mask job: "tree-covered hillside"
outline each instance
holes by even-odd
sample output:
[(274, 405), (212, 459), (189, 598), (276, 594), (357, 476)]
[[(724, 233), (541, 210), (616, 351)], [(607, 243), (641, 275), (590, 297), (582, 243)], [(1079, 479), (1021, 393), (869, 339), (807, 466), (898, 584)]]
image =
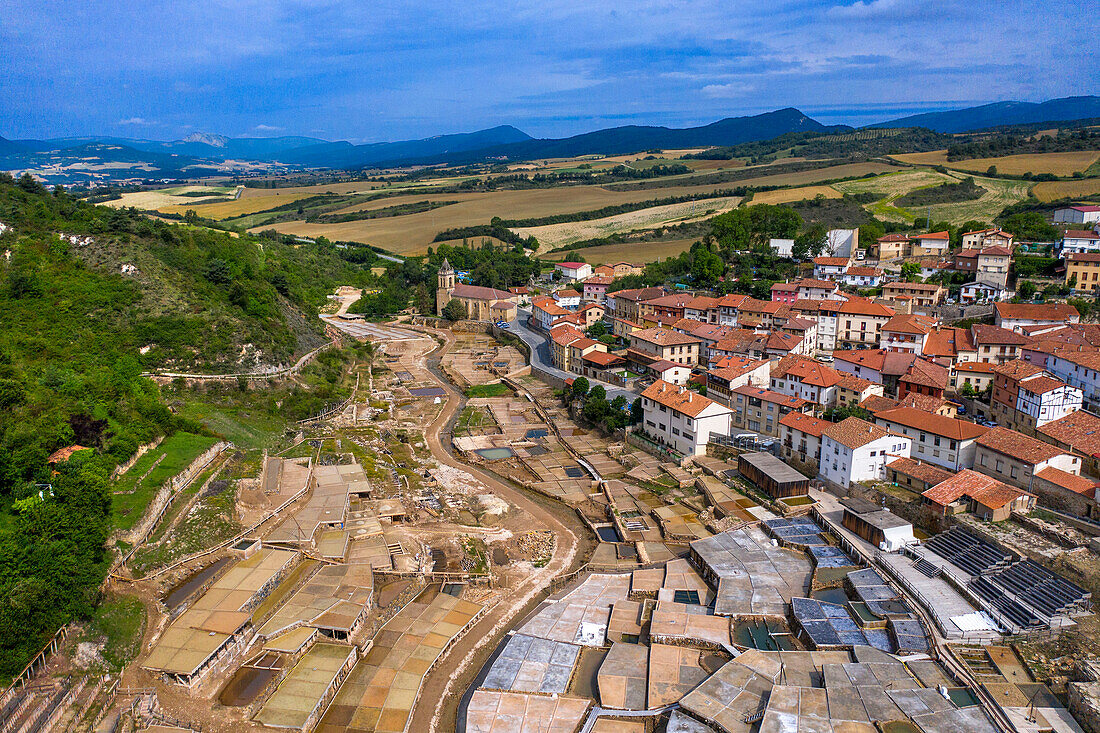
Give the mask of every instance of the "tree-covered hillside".
[[(337, 284), (375, 286), (379, 279), (369, 272), (375, 258), (322, 243), (244, 236), (152, 220), (135, 212), (93, 206), (59, 191), (48, 192), (29, 178), (16, 182), (0, 176), (0, 344), (0, 672), (14, 673), (64, 621), (88, 612), (109, 559), (103, 545), (110, 532), (110, 468), (131, 455), (140, 443), (181, 430), (206, 432), (168, 410), (155, 383), (140, 374), (161, 365), (187, 369), (238, 370), (260, 364), (286, 363), (324, 340), (316, 309)], [(92, 448), (55, 467), (46, 463), (53, 450), (74, 444)]]

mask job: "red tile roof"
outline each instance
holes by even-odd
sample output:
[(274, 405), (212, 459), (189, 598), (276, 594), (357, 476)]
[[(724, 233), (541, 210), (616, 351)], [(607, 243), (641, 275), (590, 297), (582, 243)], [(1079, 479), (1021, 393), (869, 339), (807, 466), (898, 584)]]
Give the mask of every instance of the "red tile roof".
[(780, 419), (779, 424), (798, 431), (820, 438), (823, 433), (832, 423), (823, 419), (819, 419), (803, 413), (797, 412), (791, 412)]
[(970, 422), (928, 413), (911, 407), (902, 407), (880, 412), (875, 415), (877, 421), (888, 422), (935, 435), (961, 441), (974, 439), (988, 432), (989, 428)]
[(958, 356), (959, 352), (969, 352), (974, 351), (974, 345), (971, 339), (970, 332), (965, 329), (954, 327), (938, 327), (929, 332), (922, 350), (924, 354), (929, 356), (954, 358)]
[(837, 384), (838, 387), (855, 392), (860, 393), (874, 385), (875, 383), (848, 373), (841, 373), (840, 381)]
[(1004, 376), (1014, 380), (1019, 380), (1045, 372), (1043, 368), (1034, 364), (1020, 360), (1014, 360), (1003, 364), (993, 366), (992, 371), (999, 376)]
[(946, 405), (950, 404), (948, 400), (928, 395), (911, 392), (903, 397), (897, 407), (911, 407), (929, 413), (935, 413)]
[(702, 340), (697, 337), (677, 332), (667, 328), (650, 328), (632, 332), (629, 337), (662, 346), (698, 344)]
[(1029, 492), (1014, 488), (988, 476), (969, 469), (965, 469), (950, 478), (923, 492), (922, 496), (941, 506), (952, 504), (965, 496), (984, 506), (995, 509), (1003, 507), (1021, 496), (1035, 496)]
[(835, 441), (853, 450), (879, 439), (893, 434), (888, 430), (856, 417), (850, 417), (838, 423), (831, 423), (822, 433)]
[(1021, 381), (1019, 386), (1021, 390), (1025, 390), (1033, 394), (1042, 394), (1066, 387), (1067, 383), (1049, 376), (1044, 375), (1026, 379)]
[[(688, 389), (671, 384), (662, 380), (658, 379), (643, 392), (642, 396), (680, 413), (696, 417), (709, 407), (718, 404), (711, 400)], [(728, 412), (728, 407), (722, 409)]]
[(1096, 491), (1100, 484), (1097, 480), (1086, 476), (1075, 475), (1054, 467), (1048, 466), (1035, 473), (1036, 477), (1050, 482), (1068, 490), (1091, 498), (1095, 497)]
[(895, 316), (881, 326), (882, 331), (886, 331), (909, 334), (926, 335), (932, 331), (936, 322), (934, 318), (913, 314), (900, 314)]
[(1062, 450), (1049, 443), (1030, 437), (1016, 431), (1001, 427), (995, 427), (977, 439), (976, 444), (1006, 456), (1014, 458), (1033, 465), (1053, 458), (1063, 454)]
[(617, 291), (608, 294), (608, 297), (612, 297), (623, 300), (633, 302), (649, 300), (659, 297), (666, 292), (663, 288), (655, 287), (650, 288), (630, 289)]
[(601, 351), (595, 351), (583, 356), (583, 360), (605, 367), (620, 363), (624, 363), (625, 359), (620, 356)]
[(998, 302), (994, 306), (999, 317), (1003, 319), (1020, 319), (1059, 322), (1063, 322), (1072, 317), (1079, 317), (1079, 311), (1070, 304), (1051, 303), (1047, 304), (1015, 303)]
[(791, 377), (796, 378), (803, 383), (811, 386), (828, 387), (834, 386), (841, 381), (841, 376), (838, 371), (819, 362), (809, 357), (798, 355), (792, 355), (783, 358), (772, 368), (771, 378), (784, 378)]
[(770, 390), (749, 385), (745, 385), (734, 389), (732, 393), (739, 394), (744, 396), (756, 398), (772, 403), (787, 406), (796, 409), (802, 408), (810, 403), (800, 398), (794, 397)]
[(1068, 445), (1077, 451), (1089, 456), (1100, 456), (1100, 418), (1085, 411), (1079, 411), (1037, 427), (1038, 432), (1058, 443)]
[(901, 406), (901, 401), (880, 395), (871, 395), (862, 401), (859, 406), (867, 410), (873, 414), (884, 411), (896, 409)]
[(942, 289), (942, 286), (938, 283), (921, 283), (895, 282), (893, 283), (887, 283), (884, 287), (884, 292), (895, 290), (906, 290), (933, 293)]
[(929, 463), (916, 460), (910, 458), (902, 457), (894, 460), (887, 464), (886, 467), (920, 480), (932, 486), (941, 483), (954, 475), (953, 473)]
[(488, 287), (470, 285), (463, 283), (457, 283), (454, 288), (452, 293), (452, 297), (480, 300), (508, 300), (514, 297), (512, 293)]
[(1027, 339), (1020, 334), (1010, 330), (988, 324), (974, 324), (971, 328), (972, 337), (976, 346), (991, 345), (1014, 345), (1021, 346), (1027, 344)]
[(991, 363), (972, 362), (957, 362), (954, 368), (959, 372), (993, 374), (997, 365)]
[(823, 280), (811, 278), (803, 278), (795, 283), (799, 287), (835, 290), (839, 289), (839, 285), (833, 281)]
[(873, 277), (882, 275), (882, 269), (871, 267), (849, 267), (846, 274), (850, 276), (863, 277)]
[(847, 315), (860, 315), (885, 318), (888, 319), (894, 316), (895, 312), (892, 308), (877, 303), (869, 299), (860, 297), (852, 297), (838, 307), (838, 312)]
[(686, 304), (691, 302), (695, 297), (694, 295), (685, 293), (675, 293), (643, 301), (643, 304), (647, 306), (673, 308), (683, 308)]
[(937, 364), (919, 358), (914, 361), (899, 381), (911, 384), (920, 385), (941, 389), (945, 389), (950, 381), (950, 374), (948, 369)]
[(723, 366), (707, 371), (720, 379), (731, 380), (753, 371), (769, 363), (765, 360), (760, 360), (742, 356), (731, 356), (723, 360)]

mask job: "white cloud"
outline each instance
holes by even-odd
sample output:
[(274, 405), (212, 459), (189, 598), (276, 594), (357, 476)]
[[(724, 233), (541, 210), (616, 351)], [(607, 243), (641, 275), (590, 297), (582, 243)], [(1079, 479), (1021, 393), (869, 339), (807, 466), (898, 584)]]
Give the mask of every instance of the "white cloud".
[(260, 132), (276, 132), (284, 130), (285, 128), (278, 126), (274, 126), (263, 124), (259, 124), (254, 126), (253, 130)]
[(136, 116), (119, 120), (118, 124), (129, 126), (148, 126), (156, 124), (155, 122), (144, 118)]
[(729, 82), (731, 83), (705, 85), (700, 92), (705, 96), (713, 98), (729, 98), (740, 97), (754, 90), (753, 85), (745, 82)]
[(872, 18), (887, 15), (907, 14), (921, 9), (909, 0), (860, 0), (850, 5), (835, 6), (829, 9), (828, 14), (833, 17), (842, 18), (859, 19)]

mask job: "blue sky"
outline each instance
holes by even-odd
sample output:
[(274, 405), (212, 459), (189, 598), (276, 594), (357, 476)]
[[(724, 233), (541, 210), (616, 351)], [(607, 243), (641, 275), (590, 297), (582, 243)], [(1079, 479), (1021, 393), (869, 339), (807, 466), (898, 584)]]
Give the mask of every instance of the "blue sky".
[(0, 136), (15, 138), (97, 134), (172, 140), (198, 130), (237, 136), (305, 135), (362, 142), (414, 138), (512, 124), (535, 136), (556, 137), (619, 124), (691, 125), (794, 105), (824, 123), (864, 124), (912, 113), (1010, 99), (1032, 101), (1100, 92), (1100, 53), (1088, 29), (1095, 17), (1083, 2), (996, 0), (702, 0), (611, 2), (604, 0), (537, 0), (436, 2), (300, 0), (116, 0), (78, 1), (4, 0), (0, 14)]

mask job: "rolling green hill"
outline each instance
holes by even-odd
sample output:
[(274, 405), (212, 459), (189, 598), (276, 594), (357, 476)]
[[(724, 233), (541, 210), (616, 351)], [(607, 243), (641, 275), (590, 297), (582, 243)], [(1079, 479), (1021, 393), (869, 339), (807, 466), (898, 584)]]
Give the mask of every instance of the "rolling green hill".
[[(98, 584), (110, 560), (104, 544), (113, 528), (110, 468), (132, 455), (139, 444), (157, 436), (182, 432), (210, 434), (203, 426), (177, 416), (168, 409), (156, 384), (140, 374), (154, 367), (240, 371), (255, 365), (285, 363), (325, 340), (315, 311), (336, 284), (374, 285), (373, 257), (355, 253), (362, 263), (348, 262), (334, 246), (247, 236), (151, 220), (137, 213), (90, 205), (61, 191), (48, 192), (28, 177), (16, 182), (0, 176), (0, 325), (0, 673), (14, 673), (60, 624), (91, 611)], [(91, 448), (56, 466), (46, 464), (51, 451), (74, 444)], [(122, 273), (122, 264), (134, 265), (138, 271)]]

